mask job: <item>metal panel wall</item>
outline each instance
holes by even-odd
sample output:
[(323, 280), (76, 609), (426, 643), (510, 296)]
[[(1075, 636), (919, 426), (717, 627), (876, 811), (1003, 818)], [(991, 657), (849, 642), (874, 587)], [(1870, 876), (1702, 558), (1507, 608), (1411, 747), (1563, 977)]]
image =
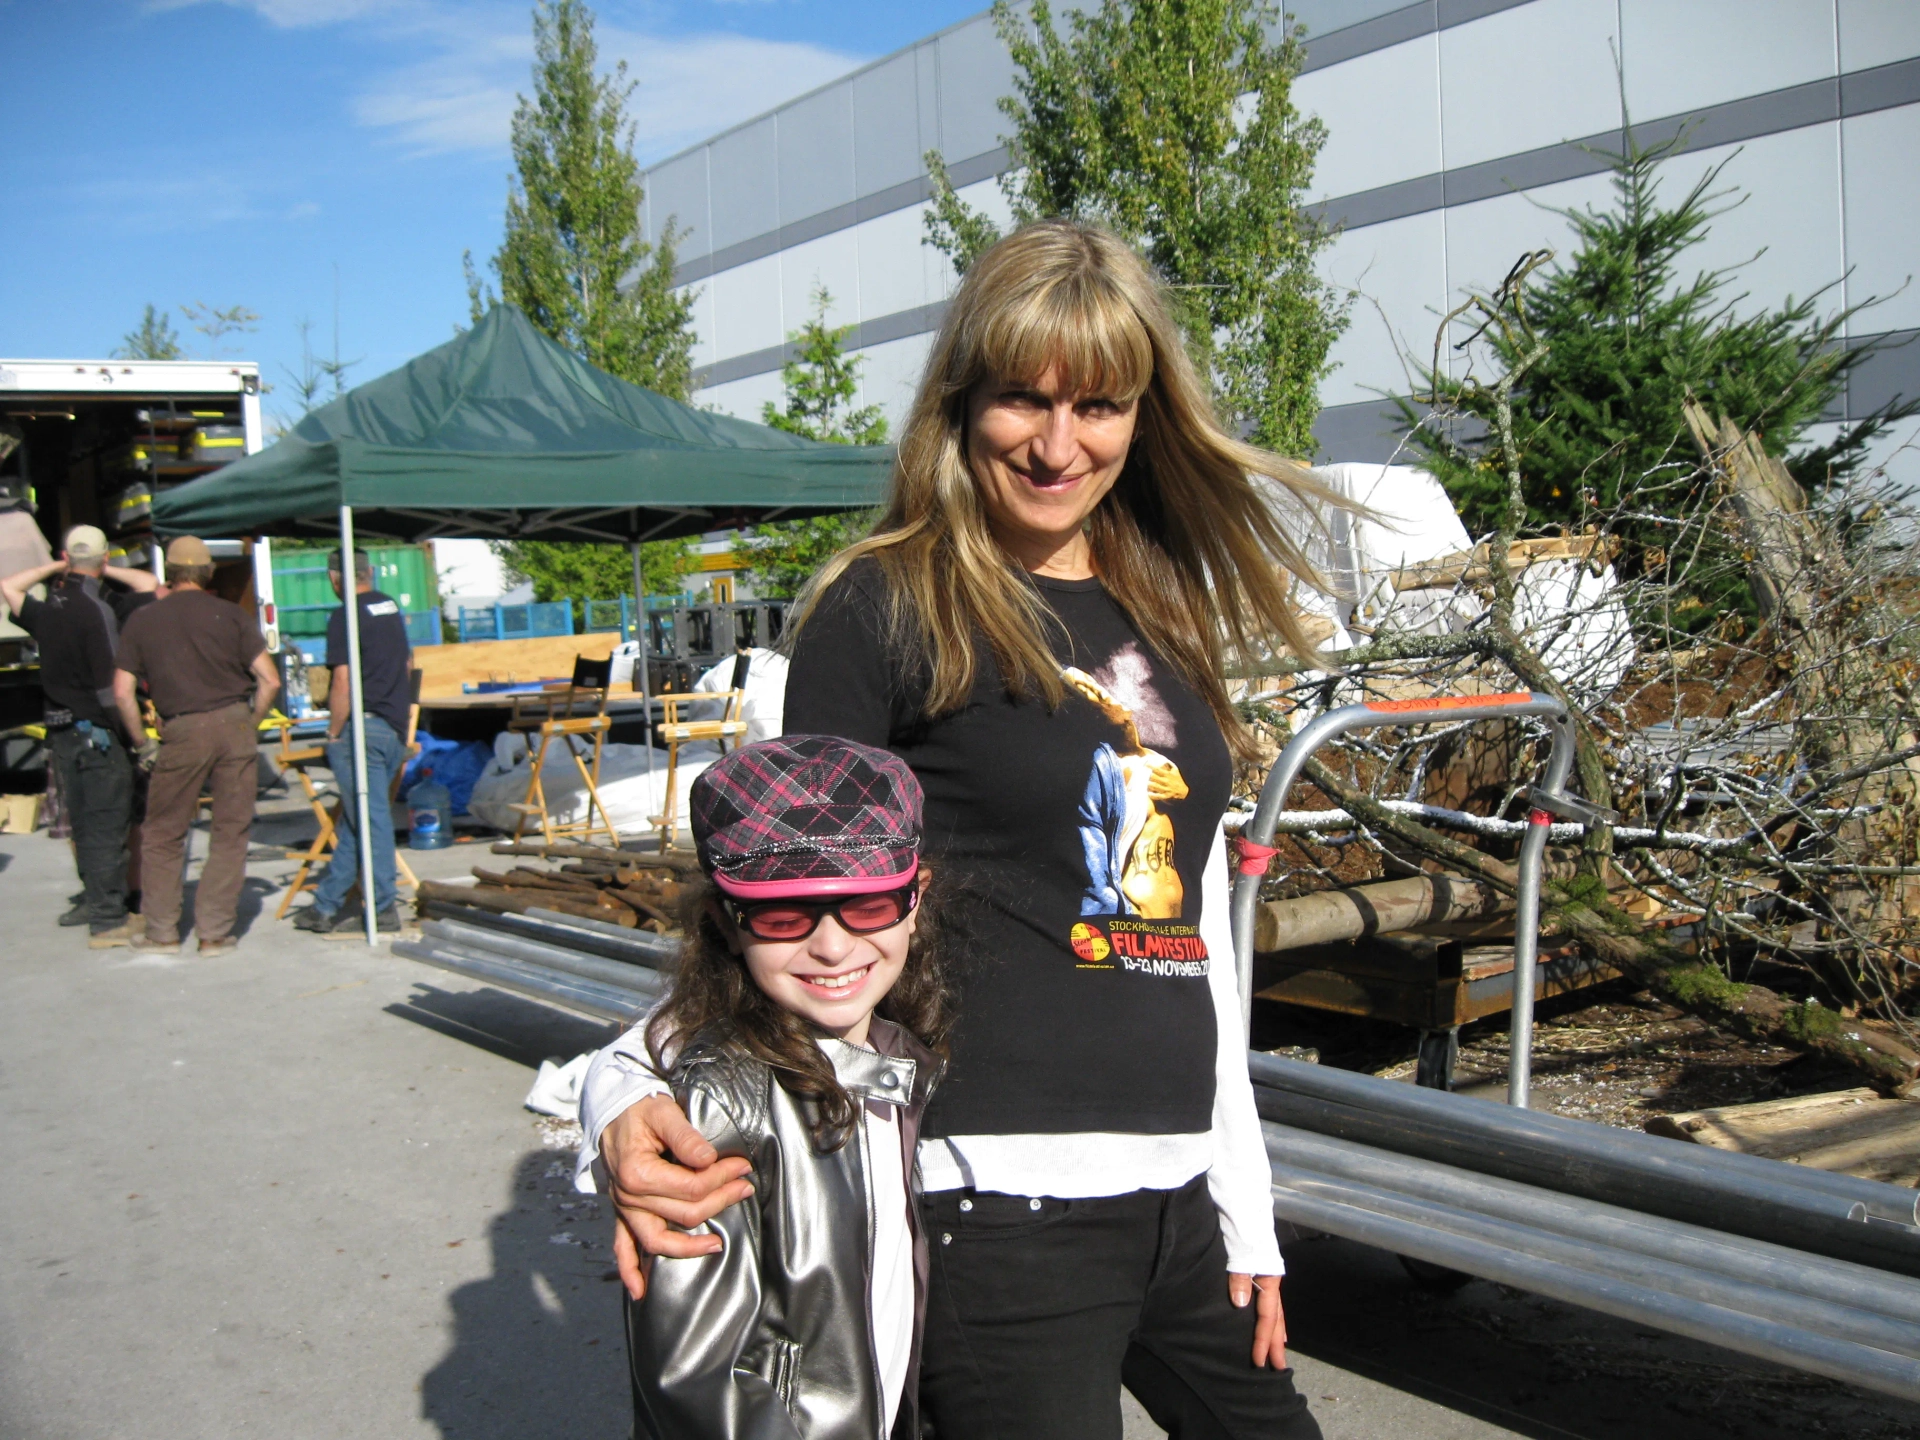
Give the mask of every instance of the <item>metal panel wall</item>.
[(1615, 0), (1539, 0), (1440, 32), (1445, 167), (1452, 169), (1521, 153), (1619, 126), (1620, 112), (1613, 57), (1618, 43)]
[(1645, 0), (1620, 0), (1621, 43), (1629, 113), (1642, 120), (1671, 115), (1829, 77), (1836, 72), (1835, 16), (1830, 4), (1793, 0)]
[(782, 226), (851, 202), (855, 196), (855, 175), (852, 102), (853, 86), (845, 82), (831, 85), (778, 111), (778, 220)]
[(922, 173), (922, 154), (932, 146), (921, 137), (917, 72), (919, 47), (857, 74), (851, 81), (852, 96), (855, 194), (870, 195), (917, 179)]
[(997, 107), (997, 99), (1012, 91), (1012, 62), (994, 30), (990, 17), (982, 16), (942, 34), (938, 39), (940, 147), (948, 164), (996, 149), (1008, 123)]
[(779, 174), (777, 138), (778, 114), (768, 116), (716, 138), (709, 147), (710, 167), (710, 211), (712, 222), (711, 250), (717, 251), (776, 229), (779, 223)]

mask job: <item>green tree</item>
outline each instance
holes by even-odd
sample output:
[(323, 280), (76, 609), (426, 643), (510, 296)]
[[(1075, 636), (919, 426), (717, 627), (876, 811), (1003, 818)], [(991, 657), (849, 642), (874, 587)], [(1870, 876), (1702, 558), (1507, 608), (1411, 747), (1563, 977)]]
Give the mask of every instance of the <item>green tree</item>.
[[(845, 355), (844, 345), (852, 327), (833, 328), (825, 323), (832, 296), (822, 284), (813, 290), (814, 316), (789, 338), (799, 346), (796, 355), (783, 367), (784, 407), (767, 401), (762, 412), (763, 424), (823, 442), (868, 445), (885, 444), (888, 434), (887, 422), (878, 405), (855, 408), (861, 357)], [(791, 598), (833, 554), (870, 531), (877, 512), (866, 510), (762, 524), (753, 527), (744, 542), (753, 559), (749, 574), (757, 594)]]
[[(511, 142), (517, 174), (508, 192), (503, 242), (492, 263), (504, 300), (521, 308), (538, 329), (605, 372), (683, 401), (692, 389), (692, 293), (673, 288), (676, 231), (670, 218), (654, 246), (642, 239), (639, 216), (643, 196), (626, 103), (635, 86), (623, 61), (605, 78), (598, 71), (593, 12), (580, 0), (539, 0), (533, 13), (536, 55), (533, 98), (521, 97), (514, 117)], [(490, 301), (468, 255), (464, 261), (474, 319)]]
[[(569, 598), (575, 601), (616, 599), (634, 593), (631, 551), (621, 546), (580, 542), (504, 541), (493, 544), (509, 579), (515, 584), (531, 582), (536, 602), (552, 602)], [(649, 595), (677, 593), (693, 564), (690, 541), (684, 538), (643, 543), (642, 551), (643, 572)], [(575, 624), (584, 624), (584, 608), (575, 604)]]
[(863, 445), (885, 444), (888, 425), (878, 405), (854, 408), (853, 402), (858, 392), (861, 357), (845, 355), (844, 345), (853, 327), (833, 328), (825, 323), (833, 299), (824, 285), (816, 284), (811, 296), (814, 306), (814, 316), (788, 338), (800, 348), (783, 367), (784, 407), (777, 407), (771, 400), (763, 405), (762, 424), (823, 442)]
[[(1740, 295), (1730, 294), (1739, 266), (1682, 276), (1682, 257), (1705, 238), (1714, 219), (1742, 200), (1734, 189), (1714, 189), (1725, 162), (1707, 170), (1674, 206), (1661, 204), (1658, 171), (1684, 143), (1684, 136), (1643, 148), (1628, 129), (1625, 149), (1613, 161), (1613, 201), (1609, 209), (1562, 209), (1576, 240), (1570, 259), (1537, 270), (1520, 297), (1526, 327), (1487, 327), (1465, 349), (1473, 363), (1507, 375), (1536, 344), (1545, 346), (1513, 390), (1513, 456), (1506, 455), (1494, 424), (1495, 382), (1436, 363), (1419, 367), (1425, 396), (1396, 399), (1423, 464), (1442, 480), (1474, 533), (1491, 531), (1506, 517), (1509, 463), (1517, 459), (1529, 526), (1579, 526), (1617, 511), (1656, 474), (1682, 478), (1696, 466), (1681, 409), (1689, 394), (1762, 438), (1770, 454), (1788, 456), (1836, 397), (1848, 373), (1872, 352), (1843, 344), (1845, 323), (1858, 306), (1818, 318), (1824, 291), (1756, 313), (1739, 314)], [(1788, 457), (1801, 482), (1819, 485), (1853, 470), (1871, 438), (1912, 408), (1890, 406), (1828, 443)], [(1629, 537), (1657, 547), (1660, 533), (1630, 519), (1623, 527)], [(1663, 494), (1660, 509), (1684, 510), (1687, 497)], [(1460, 419), (1421, 423), (1436, 408)]]
[(149, 303), (145, 306), (144, 315), (138, 327), (125, 335), (121, 346), (113, 352), (113, 357), (134, 360), (172, 361), (183, 358), (184, 352), (179, 335), (174, 329), (169, 315)]
[[(1222, 411), (1260, 445), (1290, 454), (1312, 454), (1319, 381), (1329, 371), (1329, 349), (1346, 324), (1346, 303), (1318, 277), (1313, 264), (1331, 233), (1300, 206), (1326, 132), (1291, 103), (1291, 86), (1304, 58), (1301, 28), (1287, 23), (1270, 0), (1108, 0), (1069, 15), (1063, 36), (1043, 0), (1026, 12), (996, 0), (994, 22), (1015, 63), (1015, 94), (999, 102), (1011, 123), (1014, 166), (1001, 180), (1017, 223), (1058, 215), (1103, 221), (1138, 247), (1171, 286), (1191, 354), (1214, 385)], [(990, 220), (958, 201), (937, 154), (927, 157), (936, 195), (926, 221), (927, 237), (962, 270), (998, 233)]]
[(235, 305), (224, 309), (197, 302), (180, 307), (191, 327), (207, 337), (209, 358), (218, 359), (222, 352), (222, 340), (227, 334), (253, 333), (257, 328), (260, 317), (248, 307)]

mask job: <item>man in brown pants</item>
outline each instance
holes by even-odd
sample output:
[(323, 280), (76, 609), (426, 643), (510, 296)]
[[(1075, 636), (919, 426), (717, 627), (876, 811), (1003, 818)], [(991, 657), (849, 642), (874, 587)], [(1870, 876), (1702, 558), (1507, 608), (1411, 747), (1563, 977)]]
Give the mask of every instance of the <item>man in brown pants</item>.
[[(150, 771), (142, 860), (145, 939), (133, 948), (160, 953), (178, 953), (184, 847), (203, 787), (212, 794), (211, 843), (196, 897), (195, 927), (201, 956), (226, 953), (237, 945), (231, 934), (242, 884), (257, 783), (258, 727), (279, 688), (278, 675), (256, 622), (238, 607), (207, 592), (213, 573), (212, 555), (200, 539), (185, 536), (171, 541), (166, 550), (168, 597), (137, 612), (121, 631), (114, 682), (115, 704), (138, 744), (139, 763)], [(159, 742), (145, 736), (134, 689), (144, 679), (163, 725)]]

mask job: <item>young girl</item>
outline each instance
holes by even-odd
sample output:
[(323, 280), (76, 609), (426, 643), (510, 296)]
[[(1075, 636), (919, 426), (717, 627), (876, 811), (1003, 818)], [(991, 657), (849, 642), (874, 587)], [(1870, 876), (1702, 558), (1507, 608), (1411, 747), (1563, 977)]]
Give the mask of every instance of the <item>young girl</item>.
[(627, 1307), (637, 1436), (710, 1440), (877, 1440), (918, 1435), (915, 1395), (927, 1259), (910, 1185), (920, 1116), (941, 1064), (926, 1045), (942, 1037), (941, 988), (918, 905), (928, 876), (919, 863), (922, 797), (917, 779), (886, 751), (826, 736), (791, 736), (735, 750), (694, 781), (688, 796), (699, 858), (713, 885), (687, 914), (687, 940), (670, 992), (644, 1028), (648, 1053), (692, 1121), (721, 1154), (747, 1157), (755, 1195), (707, 1224), (725, 1242), (719, 1255), (655, 1261), (644, 1301)]

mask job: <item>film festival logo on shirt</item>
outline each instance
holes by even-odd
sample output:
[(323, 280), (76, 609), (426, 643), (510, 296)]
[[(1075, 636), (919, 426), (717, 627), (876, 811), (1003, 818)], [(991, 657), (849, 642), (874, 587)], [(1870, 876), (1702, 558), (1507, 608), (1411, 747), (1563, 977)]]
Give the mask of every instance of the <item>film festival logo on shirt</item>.
[(1209, 953), (1195, 925), (1117, 916), (1083, 918), (1072, 926), (1068, 942), (1077, 959), (1076, 969), (1121, 970), (1158, 977), (1203, 978), (1209, 973)]

